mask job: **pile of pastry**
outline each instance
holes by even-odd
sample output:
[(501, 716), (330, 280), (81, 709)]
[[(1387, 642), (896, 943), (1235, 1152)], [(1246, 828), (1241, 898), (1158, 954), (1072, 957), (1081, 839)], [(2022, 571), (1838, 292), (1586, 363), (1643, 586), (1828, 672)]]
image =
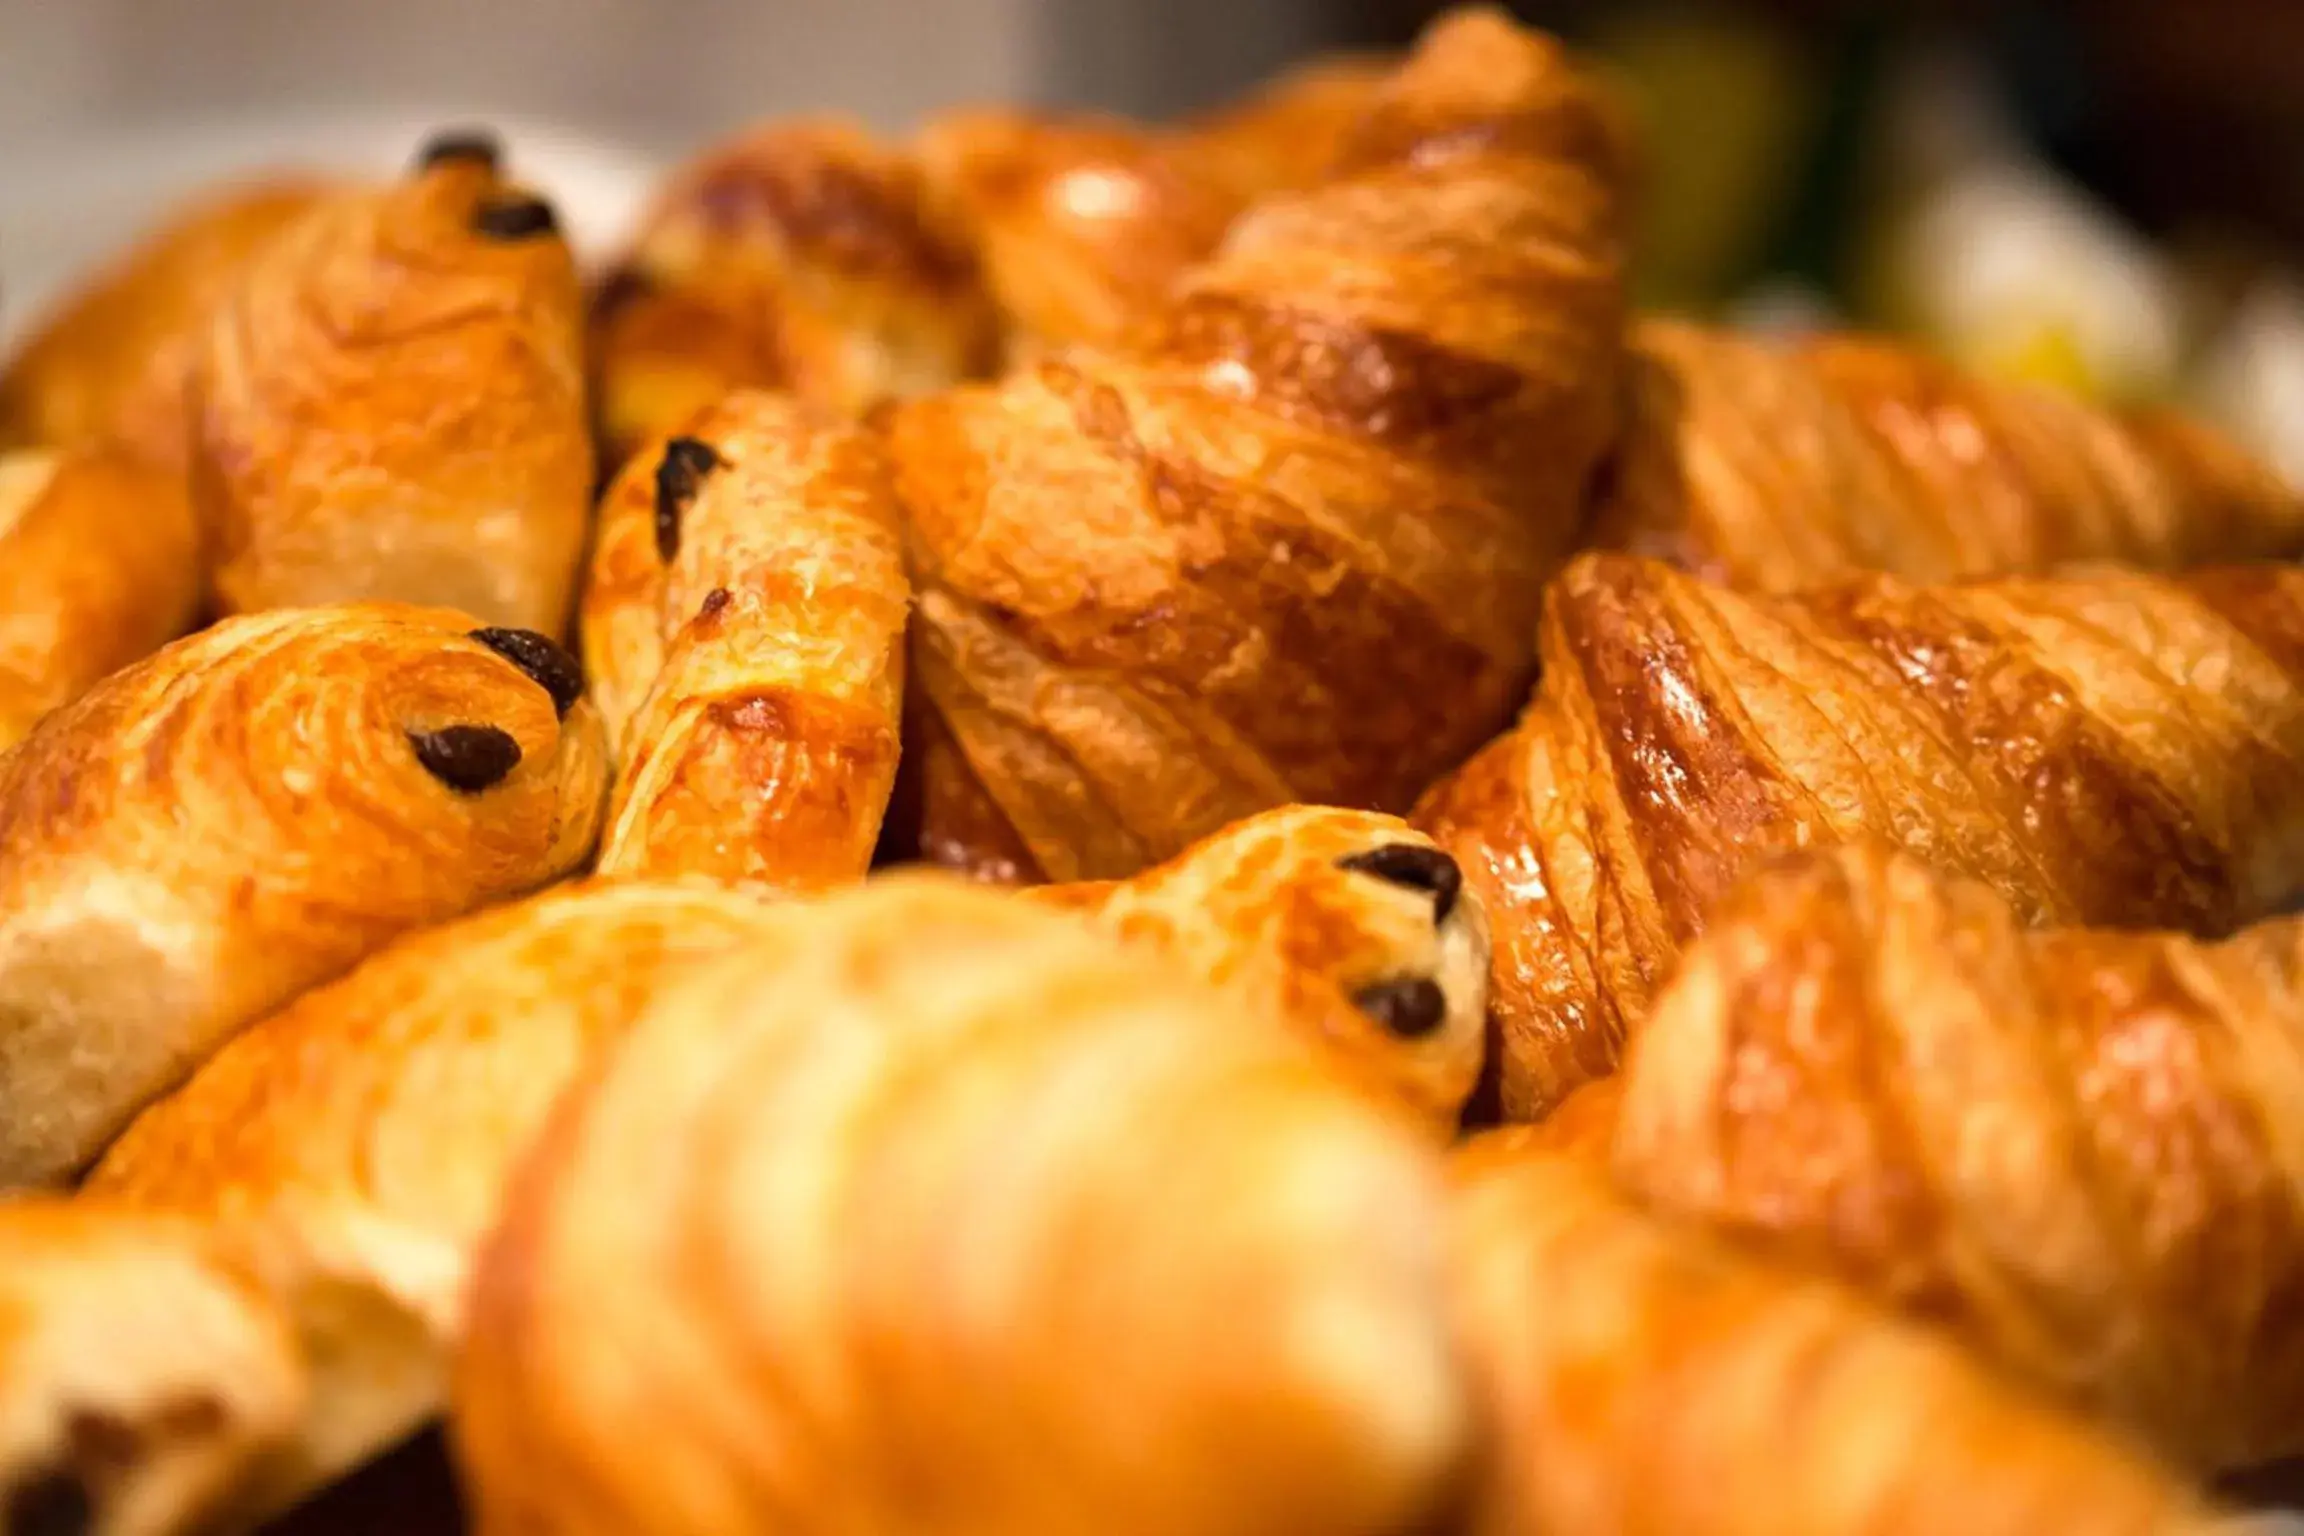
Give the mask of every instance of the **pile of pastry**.
[(497, 1536), (960, 1532), (1277, 1536), (2139, 1532), (2217, 1527), (2216, 1478), (2304, 1450), (2304, 928), (2278, 915), (2304, 896), (2304, 570), (2304, 497), (2198, 425), (1979, 381), (1877, 341), (1770, 344), (1624, 312), (1638, 126), (1567, 53), (1490, 11), (1446, 17), (1404, 58), (1323, 63), (1219, 114), (1176, 124), (972, 111), (890, 142), (830, 119), (754, 129), (677, 173), (611, 270), (587, 275), (487, 135), (444, 133), (390, 183), (264, 181), (188, 208), (36, 328), (1, 380), (0, 778), (0, 1524), (7, 1536), (174, 1536), (272, 1519), (443, 1417), (469, 1518)]

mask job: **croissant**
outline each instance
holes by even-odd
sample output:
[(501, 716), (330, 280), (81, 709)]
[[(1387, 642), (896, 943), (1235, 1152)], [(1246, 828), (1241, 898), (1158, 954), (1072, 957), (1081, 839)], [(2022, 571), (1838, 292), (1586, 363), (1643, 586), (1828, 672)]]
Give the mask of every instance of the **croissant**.
[(1915, 860), (1858, 847), (1765, 870), (1727, 904), (1660, 999), (1628, 1064), (1614, 1160), (1626, 1186), (1645, 1200), (1834, 1268), (1902, 1307), (1950, 1322), (1999, 1360), (2198, 1467), (2237, 1467), (2304, 1450), (2304, 1343), (2295, 1308), (2304, 1291), (2304, 1168), (2290, 1155), (2288, 1127), (2304, 1097), (2304, 919), (2274, 919), (2214, 945), (2171, 934), (2077, 929), (2027, 933), (2016, 909), (1983, 885), (1940, 879)]
[(943, 877), (911, 873), (777, 911), (772, 928), (660, 997), (600, 1072), (566, 1098), (514, 1181), (503, 1218), (481, 1252), (454, 1382), (452, 1435), (482, 1532), (929, 1531), (1308, 1532), (1377, 1536), (1434, 1521), (1469, 1448), (1446, 1318), (1438, 1160), (1409, 1123), (1385, 1113), (1289, 1034), (1069, 916)]
[(979, 109), (944, 115), (925, 126), (916, 148), (927, 183), (967, 234), (1005, 327), (1012, 357), (1051, 345), (1115, 343), (1161, 305), (1180, 276), (1209, 255), (1258, 189), (1189, 138), (1098, 115)]
[(547, 202), (501, 179), (492, 156), (447, 144), (389, 187), (337, 199), (258, 254), (210, 327), (194, 373), (194, 501), (215, 542), (215, 593), (223, 612), (381, 598), (457, 607), (492, 623), (559, 635), (565, 627), (589, 515), (593, 459), (585, 421), (580, 294), (572, 258)]
[(260, 1296), (216, 1260), (197, 1233), (172, 1221), (55, 1199), (0, 1200), (0, 1529), (17, 1536), (84, 1531), (92, 1536), (165, 1536), (199, 1528), (222, 1511), (237, 1480), (284, 1439), (301, 1405), (303, 1382), (286, 1330)]
[[(1120, 878), (1247, 814), (1290, 800), (1396, 809), (1498, 725), (1527, 681), (1540, 588), (1576, 528), (1585, 475), (1609, 431), (1619, 266), (1607, 142), (1588, 88), (1550, 45), (1484, 10), (1440, 23), (1372, 109), (1331, 183), (1254, 207), (1130, 349), (1045, 359), (992, 387), (956, 390), (894, 406), (886, 422), (919, 594), (912, 664), (926, 704), (955, 745), (922, 768), (964, 782), (922, 785), (924, 812), (1009, 831), (1046, 878)], [(922, 845), (977, 864), (950, 825), (927, 824)]]
[(885, 461), (873, 439), (819, 409), (759, 392), (737, 392), (687, 424), (681, 434), (634, 458), (608, 495), (582, 611), (587, 668), (619, 743), (621, 766), (598, 868), (613, 875), (692, 874), (805, 890), (860, 878), (869, 866), (896, 773), (903, 688), (903, 636), (910, 597)]
[(1880, 570), (1923, 581), (2036, 571), (2064, 562), (2105, 559), (2160, 569), (2294, 554), (2304, 549), (2304, 496), (2209, 430), (2166, 412), (2110, 413), (2045, 389), (1989, 382), (1892, 344), (1843, 336), (1787, 348), (1676, 322), (1652, 319), (1634, 328), (1628, 352), (1625, 423), (1594, 518), (1592, 545), (1663, 558), (1716, 580), (1785, 591), (1856, 570)]
[(749, 899), (705, 887), (619, 882), (560, 889), (407, 937), (238, 1035), (175, 1093), (148, 1107), (89, 1174), (86, 1194), (124, 1207), (195, 1221), (215, 1231), (218, 1248), (260, 1281), (290, 1317), (311, 1372), (311, 1397), (250, 1500), (274, 1509), (387, 1448), (441, 1408), (447, 1352), (460, 1333), (469, 1256), (493, 1221), (508, 1169), (565, 1085), (682, 968), (736, 947), (763, 910)]
[(114, 444), (166, 471), (181, 472), (187, 460), (187, 383), (209, 319), (256, 255), (336, 190), (315, 178), (279, 176), (207, 194), (176, 210), (137, 245), (45, 319), (0, 374), (0, 444)]
[(237, 1030), (399, 934), (554, 879), (586, 857), (597, 834), (607, 768), (596, 714), (580, 699), (573, 661), (534, 633), (479, 629), (453, 612), (380, 605), (279, 612), (226, 621), (126, 669), (52, 715), (0, 762), (0, 1188), (61, 1180), (83, 1167), (144, 1103), (170, 1088)]
[(1380, 54), (1336, 53), (1291, 68), (1242, 98), (1201, 114), (1184, 125), (1183, 132), (1228, 183), (1256, 194), (1310, 188), (1326, 176), (1341, 148), (1380, 93), (1400, 61)]
[(997, 353), (998, 325), (968, 240), (927, 192), (916, 160), (845, 121), (815, 120), (757, 127), (706, 153), (672, 179), (596, 295), (589, 324), (596, 412), (606, 463), (620, 466), (648, 440), (667, 435), (734, 388), (778, 387), (851, 415), (887, 396), (936, 388), (988, 369)]
[(2219, 1528), (2189, 1490), (2126, 1447), (2003, 1382), (1944, 1339), (1906, 1327), (1829, 1282), (1766, 1266), (1643, 1214), (1610, 1191), (1596, 1171), (1530, 1144), (1526, 1127), (1474, 1139), (1458, 1157), (1453, 1217), (1461, 1323), (1490, 1450), (1465, 1528), (1473, 1536), (1853, 1536), (1964, 1536), (2201, 1531)]
[(2115, 571), (1922, 588), (1872, 576), (1785, 598), (1737, 594), (1638, 558), (1590, 555), (1564, 571), (1548, 598), (1542, 641), (1544, 680), (1519, 725), (1434, 789), (1414, 819), (1459, 861), (1490, 917), (1495, 957), (1491, 996), (1501, 1107), (1511, 1119), (1539, 1118), (1577, 1083), (1613, 1070), (1624, 1034), (1716, 901), (1770, 852), (1873, 835), (2000, 889), (2028, 920), (2227, 931), (2304, 893), (2304, 571), (2238, 568), (2173, 578)]
[(192, 626), (199, 598), (198, 540), (189, 503), (178, 480), (110, 449), (0, 452), (0, 752), (19, 741), (40, 717), (117, 669), (150, 653)]
[(1229, 989), (1263, 1018), (1283, 1021), (1450, 1134), (1482, 1068), (1489, 950), (1485, 920), (1476, 900), (1463, 899), (1461, 873), (1452, 859), (1399, 819), (1375, 813), (1296, 805), (1260, 814), (1197, 843), (1173, 860), (1123, 881), (1038, 887), (1029, 899), (1080, 912), (1116, 938), (1159, 954), (1176, 969)]

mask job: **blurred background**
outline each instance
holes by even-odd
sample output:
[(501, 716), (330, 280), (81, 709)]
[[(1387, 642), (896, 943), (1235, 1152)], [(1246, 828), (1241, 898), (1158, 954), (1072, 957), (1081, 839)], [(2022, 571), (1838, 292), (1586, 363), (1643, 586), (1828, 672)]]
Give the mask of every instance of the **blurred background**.
[[(1776, 327), (1855, 321), (1919, 335), (1971, 365), (2105, 397), (2178, 399), (2208, 413), (2304, 477), (2304, 0), (1955, 0), (1887, 5), (1848, 0), (1525, 0), (1514, 8), (1606, 60), (1647, 119), (1650, 145), (1638, 281), (1644, 302)], [(1000, 97), (1162, 115), (1221, 100), (1290, 59), (1325, 49), (1403, 44), (1436, 7), (1421, 0), (398, 0), (0, 0), (0, 329), (14, 324), (182, 189), (236, 168), (288, 160), (388, 167), (432, 124), (478, 118), (504, 128), (526, 172), (555, 191), (582, 243), (608, 244), (661, 165), (747, 119), (802, 110), (846, 109), (893, 129), (951, 102)]]

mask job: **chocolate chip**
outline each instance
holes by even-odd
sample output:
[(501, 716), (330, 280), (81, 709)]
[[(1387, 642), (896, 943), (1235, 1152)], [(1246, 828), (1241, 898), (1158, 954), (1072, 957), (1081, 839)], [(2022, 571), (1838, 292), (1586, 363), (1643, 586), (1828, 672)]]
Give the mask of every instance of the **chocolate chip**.
[(473, 228), (482, 235), (500, 241), (517, 241), (541, 235), (558, 233), (557, 218), (551, 205), (543, 199), (530, 194), (515, 194), (482, 202), (474, 217)]
[(1413, 1039), (1428, 1035), (1444, 1021), (1447, 1010), (1446, 996), (1438, 984), (1427, 978), (1389, 980), (1363, 988), (1352, 999), (1359, 1009), (1398, 1037)]
[(500, 654), (551, 695), (557, 715), (564, 719), (584, 692), (584, 680), (579, 662), (551, 639), (535, 631), (516, 628), (490, 627), (471, 631), (470, 637)]
[(460, 792), (475, 793), (486, 790), (504, 779), (520, 762), (522, 754), (518, 743), (510, 734), (492, 725), (455, 725), (432, 731), (411, 731), (406, 734), (422, 766), (448, 786)]
[(83, 1536), (93, 1527), (95, 1512), (90, 1492), (82, 1478), (69, 1470), (55, 1469), (37, 1474), (13, 1487), (0, 1509), (0, 1536)]
[(669, 564), (679, 549), (682, 516), (706, 475), (720, 467), (723, 461), (712, 445), (695, 438), (683, 436), (669, 440), (656, 472), (655, 517), (656, 542), (661, 558)]
[(1439, 849), (1417, 844), (1394, 843), (1340, 859), (1337, 866), (1349, 871), (1365, 874), (1411, 889), (1430, 892), (1434, 897), (1434, 922), (1444, 921), (1452, 911), (1462, 889), (1462, 871), (1454, 859)]
[(717, 616), (733, 600), (729, 589), (722, 587), (714, 587), (706, 595), (701, 604), (698, 615), (700, 619), (709, 619)]
[(476, 162), (492, 172), (500, 168), (503, 156), (501, 141), (491, 130), (477, 127), (458, 127), (437, 131), (425, 141), (418, 152), (415, 164), (421, 170), (452, 161)]

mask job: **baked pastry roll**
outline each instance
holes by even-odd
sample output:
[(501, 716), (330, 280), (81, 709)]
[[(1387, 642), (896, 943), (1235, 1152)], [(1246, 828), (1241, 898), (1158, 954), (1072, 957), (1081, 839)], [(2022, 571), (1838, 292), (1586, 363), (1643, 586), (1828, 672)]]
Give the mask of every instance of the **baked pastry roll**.
[(612, 467), (738, 387), (781, 388), (848, 415), (884, 398), (934, 389), (987, 369), (996, 357), (997, 324), (967, 239), (927, 195), (913, 157), (844, 120), (818, 119), (758, 126), (700, 156), (669, 182), (593, 301), (590, 324), (596, 407), (605, 461)]
[(1162, 305), (1179, 277), (1214, 251), (1229, 226), (1261, 188), (1233, 178), (1231, 167), (1186, 137), (1109, 116), (978, 108), (944, 115), (926, 124), (916, 146), (927, 182), (967, 233), (1007, 331), (1009, 354), (1016, 359), (1051, 346), (1113, 343)]
[(634, 882), (565, 887), (406, 937), (238, 1035), (176, 1092), (146, 1109), (88, 1176), (87, 1194), (122, 1206), (192, 1220), (213, 1231), (215, 1245), (262, 1285), (288, 1318), (310, 1377), (310, 1397), (245, 1502), (272, 1511), (384, 1451), (441, 1409), (448, 1356), (463, 1331), (465, 1281), (472, 1252), (493, 1222), (509, 1169), (563, 1089), (673, 975), (742, 941), (763, 910), (745, 897), (704, 888)]
[(1465, 1356), (1478, 1384), (1488, 1451), (1465, 1530), (1479, 1536), (1558, 1532), (1616, 1536), (1928, 1536), (2025, 1536), (2046, 1531), (2128, 1536), (2138, 1533), (2245, 1529), (2214, 1518), (2191, 1490), (2117, 1439), (2032, 1398), (1942, 1338), (1910, 1328), (1828, 1282), (1754, 1261), (1641, 1213), (1608, 1190), (1594, 1170), (1528, 1144), (1529, 1127), (1479, 1137), (1458, 1154), (1454, 1223)]
[(1655, 1207), (1707, 1223), (1796, 1260), (1831, 1268), (1902, 1308), (1950, 1324), (1999, 1361), (2197, 1468), (2235, 1468), (2304, 1451), (2304, 1170), (2293, 1145), (2304, 1100), (2304, 919), (2272, 919), (2216, 944), (2171, 934), (2073, 928), (2031, 932), (2003, 897), (1878, 848), (1853, 848), (1770, 867), (1724, 905), (1639, 1033), (1627, 1064), (1613, 1162), (1625, 1186)]
[(1290, 68), (1236, 101), (1229, 102), (1184, 124), (1182, 131), (1231, 184), (1258, 193), (1303, 189), (1317, 184), (1329, 171), (1333, 160), (1400, 61), (1377, 53), (1336, 53)]
[(247, 1281), (231, 1272), (190, 1225), (52, 1197), (0, 1201), (0, 1528), (13, 1536), (166, 1536), (210, 1528), (227, 1514), (240, 1481), (285, 1440), (302, 1405), (303, 1378), (285, 1326)]
[(134, 461), (115, 448), (0, 452), (0, 752), (19, 741), (40, 717), (121, 667), (143, 657), (192, 626), (201, 592), (198, 539), (189, 502), (177, 477)]
[(2112, 570), (1923, 587), (1871, 576), (1784, 598), (1740, 594), (1629, 556), (1590, 556), (1575, 562), (1552, 587), (1543, 630), (1544, 679), (1519, 725), (1434, 789), (1414, 819), (1460, 861), (1491, 922), (1502, 1109), (1513, 1118), (1538, 1118), (1578, 1083), (1613, 1070), (1622, 1041), (1718, 899), (1772, 852), (1875, 837), (1995, 886), (2030, 920), (2227, 931), (2304, 895), (2304, 571), (2241, 567), (2172, 578)]
[(537, 634), (481, 628), (456, 612), (373, 605), (281, 611), (223, 622), (119, 673), (42, 722), (0, 765), (0, 1187), (61, 1181), (85, 1166), (142, 1105), (175, 1085), (236, 1031), (398, 935), (549, 881), (579, 864), (597, 837), (607, 771), (600, 729), (568, 658)]
[(1041, 887), (1030, 898), (1083, 913), (1111, 935), (1164, 957), (1172, 967), (1230, 990), (1259, 1017), (1285, 1022), (1446, 1133), (1452, 1133), (1484, 1062), (1489, 955), (1486, 922), (1477, 899), (1466, 897), (1455, 861), (1403, 821), (1382, 814), (1321, 807), (1284, 807), (1246, 820), (1127, 880)]
[[(1585, 479), (1612, 429), (1619, 273), (1614, 149), (1592, 89), (1551, 45), (1484, 11), (1444, 20), (1390, 82), (1323, 186), (1258, 203), (1127, 348), (1040, 360), (993, 387), (956, 390), (894, 406), (887, 425), (919, 593), (912, 660), (924, 699), (957, 749), (924, 765), (963, 783), (923, 785), (923, 806), (977, 825), (1006, 823), (1045, 878), (1121, 878), (1252, 812), (1292, 800), (1397, 810), (1504, 719), (1529, 678), (1540, 589), (1580, 524)], [(954, 850), (952, 827), (929, 824), (924, 844)]]
[(2164, 569), (2304, 551), (2304, 496), (2212, 431), (2164, 411), (2110, 412), (2044, 389), (1987, 381), (1890, 342), (1844, 336), (1787, 347), (1676, 322), (1651, 319), (1633, 329), (1628, 365), (1627, 416), (1594, 519), (1593, 544), (1667, 559), (1710, 578), (1781, 591), (1867, 569), (1927, 580), (2039, 571), (2064, 562), (2102, 559)]
[(195, 503), (214, 542), (214, 594), (225, 613), (376, 598), (457, 607), (488, 623), (562, 634), (587, 528), (594, 463), (585, 420), (580, 294), (573, 260), (548, 202), (504, 179), (490, 154), (429, 154), (392, 185), (337, 199), (256, 256), (209, 328), (193, 381), (196, 412)]
[(809, 1531), (1400, 1532), (1440, 1518), (1469, 1446), (1443, 1292), (1439, 1168), (1422, 1137), (1242, 1006), (1064, 915), (942, 877), (909, 874), (778, 910), (774, 927), (659, 998), (600, 1072), (566, 1099), (522, 1170), (474, 1280), (467, 1344), (456, 1366), (452, 1433), (483, 1531)]
[(181, 206), (43, 320), (0, 373), (0, 445), (115, 445), (165, 471), (181, 472), (188, 459), (187, 385), (212, 316), (260, 251), (337, 189), (316, 178), (280, 175), (207, 192)]
[(750, 390), (732, 395), (629, 464), (607, 497), (582, 613), (585, 648), (596, 696), (618, 732), (620, 770), (598, 867), (605, 875), (700, 875), (802, 891), (860, 879), (869, 866), (897, 768), (909, 589), (885, 461), (874, 440), (821, 408)]

